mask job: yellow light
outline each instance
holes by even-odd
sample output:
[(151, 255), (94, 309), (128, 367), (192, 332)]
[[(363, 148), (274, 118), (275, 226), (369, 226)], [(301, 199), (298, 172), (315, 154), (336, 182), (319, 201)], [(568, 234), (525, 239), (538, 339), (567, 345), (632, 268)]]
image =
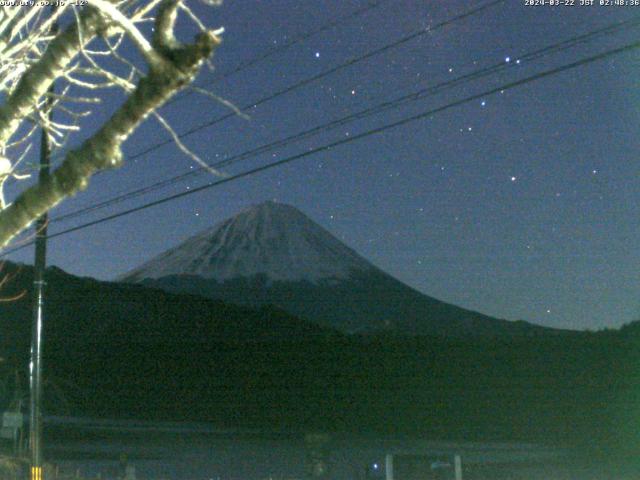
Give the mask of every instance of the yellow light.
[(35, 467), (34, 465), (31, 469), (31, 480), (42, 480), (42, 467)]

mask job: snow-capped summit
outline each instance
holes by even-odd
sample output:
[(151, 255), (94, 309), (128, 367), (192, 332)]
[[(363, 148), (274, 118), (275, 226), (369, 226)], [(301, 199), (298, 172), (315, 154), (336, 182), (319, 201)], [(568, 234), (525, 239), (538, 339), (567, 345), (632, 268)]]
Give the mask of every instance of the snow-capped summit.
[(250, 208), (192, 237), (176, 247), (161, 254), (122, 277), (126, 281), (135, 282), (147, 279), (155, 279), (175, 275), (191, 275), (219, 281), (264, 275), (271, 281), (307, 281), (313, 283), (326, 279), (346, 279), (353, 273), (361, 273), (376, 269), (371, 264), (293, 206), (272, 201), (268, 201)]
[(413, 289), (374, 266), (294, 207), (276, 202), (266, 202), (252, 207), (189, 239), (180, 245), (158, 256), (122, 277), (125, 282), (137, 283), (171, 292), (193, 294), (250, 307), (273, 305), (301, 318), (348, 333), (386, 331), (415, 335), (525, 335), (538, 328), (523, 322), (512, 322), (496, 319), (437, 300)]

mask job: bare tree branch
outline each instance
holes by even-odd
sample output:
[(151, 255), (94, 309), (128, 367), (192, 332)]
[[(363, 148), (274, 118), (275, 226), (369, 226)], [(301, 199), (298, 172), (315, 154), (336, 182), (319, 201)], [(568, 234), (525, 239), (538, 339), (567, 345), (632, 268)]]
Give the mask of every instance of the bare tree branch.
[[(168, 121), (156, 111), (172, 95), (191, 84), (202, 65), (208, 62), (223, 30), (210, 30), (182, 0), (89, 0), (89, 6), (81, 8), (68, 3), (52, 11), (40, 8), (29, 9), (0, 6), (0, 94), (3, 102), (0, 106), (0, 247), (4, 246), (39, 217), (64, 199), (86, 188), (92, 175), (99, 171), (117, 167), (123, 162), (121, 146), (149, 115), (154, 115), (186, 156), (201, 165), (207, 165), (182, 142)], [(74, 149), (58, 157), (50, 175), (25, 189), (14, 198), (5, 200), (4, 188), (9, 180), (22, 180), (30, 176), (26, 170), (18, 172), (17, 167), (26, 158), (37, 130), (42, 129), (55, 148), (61, 148), (72, 135), (79, 135), (85, 118), (94, 110), (109, 108), (102, 91), (107, 88), (118, 88), (125, 96), (124, 102), (97, 131)], [(183, 44), (175, 37), (174, 28), (178, 15), (185, 15), (200, 32), (191, 44)], [(212, 93), (196, 89), (241, 114), (232, 104)], [(57, 79), (62, 86), (55, 92), (50, 88)], [(53, 26), (60, 20), (65, 27), (60, 31)], [(152, 33), (142, 24), (153, 21)], [(73, 103), (91, 105), (79, 109)], [(211, 174), (224, 175), (212, 169)]]
[(45, 94), (55, 79), (61, 76), (69, 64), (78, 53), (81, 47), (78, 33), (79, 29), (83, 31), (85, 43), (90, 41), (97, 32), (100, 22), (100, 17), (96, 11), (86, 9), (80, 17), (80, 22), (71, 24), (67, 29), (52, 40), (42, 57), (23, 74), (17, 86), (6, 101), (0, 108), (0, 146), (6, 144), (11, 136), (16, 131), (22, 120), (31, 114), (40, 97)]
[[(62, 163), (47, 179), (27, 189), (10, 205), (0, 212), (0, 245), (4, 246), (37, 218), (64, 199), (86, 188), (90, 177), (97, 172), (119, 166), (122, 161), (121, 145), (148, 115), (152, 113), (174, 94), (192, 81), (203, 63), (221, 41), (212, 31), (199, 34), (193, 44), (181, 45), (176, 40), (173, 33), (178, 1), (163, 0), (155, 24), (155, 32), (152, 45), (160, 60), (150, 65), (148, 74), (140, 79), (135, 88), (122, 105), (98, 131), (78, 148), (68, 152)], [(39, 64), (39, 82), (28, 81), (22, 88), (33, 102), (46, 92), (40, 91), (41, 85), (49, 83), (57, 76), (62, 75), (65, 67), (83, 46), (79, 43), (77, 30), (72, 29), (63, 36), (72, 46), (53, 40)], [(0, 108), (0, 141), (7, 136), (19, 119), (14, 120), (15, 114), (9, 110)], [(90, 15), (84, 14), (83, 34), (89, 31), (93, 36), (97, 31), (97, 21)], [(20, 111), (29, 113), (33, 107), (25, 102)], [(55, 50), (62, 56), (50, 54)]]

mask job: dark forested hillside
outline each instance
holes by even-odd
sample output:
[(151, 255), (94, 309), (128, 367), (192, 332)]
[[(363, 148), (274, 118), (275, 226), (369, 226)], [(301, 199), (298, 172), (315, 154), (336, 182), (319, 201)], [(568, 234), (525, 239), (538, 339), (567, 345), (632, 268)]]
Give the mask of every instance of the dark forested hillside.
[[(422, 433), (441, 438), (543, 440), (586, 444), (600, 448), (609, 445), (635, 446), (640, 378), (640, 357), (632, 328), (619, 332), (462, 339), (442, 337), (404, 337), (388, 335), (348, 336), (304, 322), (272, 307), (252, 310), (188, 295), (175, 295), (134, 285), (115, 284), (74, 277), (50, 268), (45, 333), (45, 376), (52, 386), (46, 390), (47, 412), (128, 418), (211, 421), (226, 426)], [(0, 345), (6, 373), (14, 366), (26, 367), (29, 339), (30, 305), (27, 299), (0, 304)], [(25, 267), (6, 289), (7, 297), (29, 286), (30, 269)], [(5, 403), (12, 393), (5, 390)]]

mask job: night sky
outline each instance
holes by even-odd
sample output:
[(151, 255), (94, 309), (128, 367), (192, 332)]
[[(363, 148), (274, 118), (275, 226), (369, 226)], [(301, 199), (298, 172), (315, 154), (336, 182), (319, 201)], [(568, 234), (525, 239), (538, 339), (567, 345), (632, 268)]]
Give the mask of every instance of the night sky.
[[(271, 199), (293, 204), (382, 269), (428, 295), (493, 316), (573, 329), (616, 327), (640, 317), (640, 214), (639, 162), (640, 50), (633, 50), (471, 101), (380, 133), (296, 160), (285, 165), (51, 240), (48, 261), (74, 274), (109, 280), (247, 206)], [(196, 83), (243, 108), (271, 94), (421, 30), (418, 37), (248, 110), (249, 120), (236, 116), (183, 138), (207, 162), (216, 162), (397, 97), (499, 64), (497, 72), (381, 113), (224, 167), (225, 172), (233, 174), (370, 130), (638, 40), (640, 27), (633, 26), (543, 57), (523, 60), (527, 53), (640, 15), (640, 6), (560, 6), (525, 6), (525, 0), (510, 0), (437, 29), (437, 25), (485, 3), (478, 1), (387, 0), (359, 15), (349, 16), (369, 5), (364, 0), (227, 1), (219, 8), (200, 8), (208, 26), (225, 26), (224, 42), (214, 58), (215, 72), (204, 71)], [(69, 200), (51, 213), (55, 217), (198, 167), (172, 144), (131, 160), (122, 169), (96, 176), (85, 193)], [(229, 113), (227, 107), (194, 93), (162, 109), (179, 133)], [(52, 233), (172, 194), (219, 180), (207, 173), (87, 215), (50, 224)], [(151, 119), (128, 142), (125, 154), (132, 156), (168, 136)], [(230, 75), (239, 65), (334, 21), (339, 23)], [(11, 255), (10, 259), (32, 263), (32, 247)], [(105, 116), (95, 115), (87, 133)]]

